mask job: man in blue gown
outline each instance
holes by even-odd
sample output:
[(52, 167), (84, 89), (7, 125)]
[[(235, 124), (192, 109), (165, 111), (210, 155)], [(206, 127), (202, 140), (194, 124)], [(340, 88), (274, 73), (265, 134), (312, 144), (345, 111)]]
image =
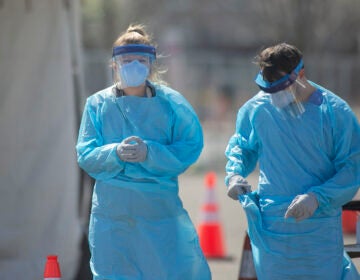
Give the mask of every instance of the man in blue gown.
[[(347, 103), (332, 92), (306, 79), (302, 54), (297, 47), (284, 43), (266, 48), (256, 56), (260, 71), (255, 81), (261, 90), (240, 108), (237, 117), (235, 134), (230, 139), (225, 153), (228, 159), (226, 167), (227, 175), (225, 181), (228, 187), (228, 194), (232, 199), (240, 200), (247, 216), (256, 272), (259, 280), (300, 279), (338, 280), (360, 279), (359, 274), (344, 250), (341, 223), (342, 206), (353, 198), (357, 191), (360, 183), (360, 129), (358, 121)], [(259, 164), (259, 181), (257, 190), (252, 193), (246, 178), (255, 168)]]

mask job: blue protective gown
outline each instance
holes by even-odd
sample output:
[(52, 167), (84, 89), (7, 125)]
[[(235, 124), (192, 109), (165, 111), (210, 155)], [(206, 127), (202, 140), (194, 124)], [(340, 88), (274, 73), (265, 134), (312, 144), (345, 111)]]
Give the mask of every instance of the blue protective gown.
[[(180, 94), (165, 86), (153, 85), (156, 93), (152, 98), (129, 96), (116, 97), (110, 87), (87, 98), (77, 143), (78, 163), (89, 175), (96, 179), (93, 195), (89, 231), (89, 241), (91, 253), (91, 267), (95, 280), (151, 279), (187, 279), (206, 280), (211, 279), (210, 270), (200, 248), (196, 231), (178, 195), (178, 176), (197, 160), (203, 147), (203, 138), (202, 131), (198, 118), (189, 103)], [(116, 154), (116, 147), (123, 139), (133, 135), (139, 136), (147, 144), (148, 152), (146, 161), (138, 163), (122, 162)]]
[[(237, 118), (235, 134), (231, 138), (225, 153), (228, 158), (226, 184), (232, 174), (239, 174), (246, 178), (259, 163), (259, 178), (258, 189), (252, 194), (239, 197), (247, 216), (256, 272), (259, 280), (300, 279), (338, 280), (343, 279), (360, 279), (359, 275), (351, 261), (344, 252), (341, 219), (342, 205), (351, 200), (356, 193), (360, 184), (360, 128), (357, 120), (347, 103), (334, 94), (313, 83), (317, 90), (304, 105), (306, 111), (298, 118), (292, 117), (287, 111), (276, 109), (270, 102), (270, 95), (261, 91), (240, 108)], [(287, 208), (296, 195), (313, 191), (320, 205), (312, 217), (300, 222), (283, 218)]]

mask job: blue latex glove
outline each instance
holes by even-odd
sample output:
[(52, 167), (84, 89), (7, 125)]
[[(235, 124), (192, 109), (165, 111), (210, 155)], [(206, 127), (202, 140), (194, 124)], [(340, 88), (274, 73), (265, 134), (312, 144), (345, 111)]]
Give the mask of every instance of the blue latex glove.
[(285, 218), (293, 217), (297, 220), (295, 221), (300, 221), (308, 218), (312, 216), (317, 208), (318, 208), (318, 203), (317, 199), (313, 193), (309, 193), (307, 194), (297, 195), (293, 200), (289, 206), (285, 214)]
[(239, 175), (233, 175), (229, 180), (229, 184), (227, 194), (229, 197), (235, 200), (239, 200), (238, 196), (246, 193), (251, 192), (251, 187), (247, 181), (246, 179)]
[(147, 156), (147, 146), (142, 139), (136, 136), (132, 136), (123, 140), (117, 147), (117, 153), (119, 157), (122, 161), (129, 162), (144, 162)]

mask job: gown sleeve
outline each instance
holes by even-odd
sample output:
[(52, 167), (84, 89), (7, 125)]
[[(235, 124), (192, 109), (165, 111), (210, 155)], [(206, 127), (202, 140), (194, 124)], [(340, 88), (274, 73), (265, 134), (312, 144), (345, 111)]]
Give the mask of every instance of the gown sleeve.
[(246, 177), (255, 169), (258, 159), (258, 142), (253, 123), (251, 115), (251, 104), (248, 102), (240, 109), (237, 116), (235, 133), (230, 139), (226, 148), (225, 153), (226, 158), (227, 157), (228, 161), (225, 168), (227, 174), (225, 178), (225, 184), (228, 185), (229, 179), (235, 174), (243, 176), (241, 177)]
[(118, 143), (103, 144), (103, 139), (100, 127), (100, 122), (97, 116), (97, 106), (91, 104), (91, 99), (88, 99), (85, 105), (84, 111), (81, 122), (78, 139), (76, 146), (78, 165), (91, 176), (96, 179), (101, 180), (109, 179), (114, 177), (124, 169), (124, 162), (121, 161), (117, 155), (116, 150)]
[(169, 101), (169, 106), (173, 107), (172, 126), (172, 140), (170, 144), (164, 145), (154, 141), (144, 140), (148, 147), (148, 154), (146, 160), (140, 163), (141, 166), (150, 173), (159, 176), (177, 176), (182, 173), (192, 164), (198, 159), (203, 147), (203, 134), (200, 122), (195, 112), (189, 103), (182, 98), (180, 98), (180, 102)]
[(337, 104), (330, 112), (333, 123), (333, 140), (328, 140), (333, 142), (334, 157), (333, 162), (335, 169), (335, 174), (329, 180), (318, 186), (314, 186), (308, 191), (315, 193), (319, 202), (319, 207), (330, 207), (335, 208), (340, 207), (352, 199), (358, 190), (360, 183), (360, 129), (359, 124), (355, 116), (347, 104)]

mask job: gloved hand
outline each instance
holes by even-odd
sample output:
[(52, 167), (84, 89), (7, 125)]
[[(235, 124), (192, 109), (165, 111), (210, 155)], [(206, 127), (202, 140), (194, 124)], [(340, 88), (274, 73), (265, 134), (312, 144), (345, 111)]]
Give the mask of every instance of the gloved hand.
[(238, 175), (233, 175), (229, 180), (229, 184), (227, 194), (229, 197), (235, 200), (238, 200), (238, 196), (246, 193), (251, 192), (251, 187), (248, 183), (242, 176)]
[(142, 139), (136, 136), (132, 136), (125, 139), (117, 146), (117, 150), (116, 150), (119, 157), (122, 161), (129, 162), (144, 162), (147, 156), (147, 146)]
[(316, 197), (313, 193), (309, 193), (307, 194), (297, 195), (293, 200), (289, 206), (285, 214), (285, 218), (293, 217), (297, 220), (295, 221), (300, 221), (308, 218), (312, 216), (317, 208), (318, 208), (318, 202)]

